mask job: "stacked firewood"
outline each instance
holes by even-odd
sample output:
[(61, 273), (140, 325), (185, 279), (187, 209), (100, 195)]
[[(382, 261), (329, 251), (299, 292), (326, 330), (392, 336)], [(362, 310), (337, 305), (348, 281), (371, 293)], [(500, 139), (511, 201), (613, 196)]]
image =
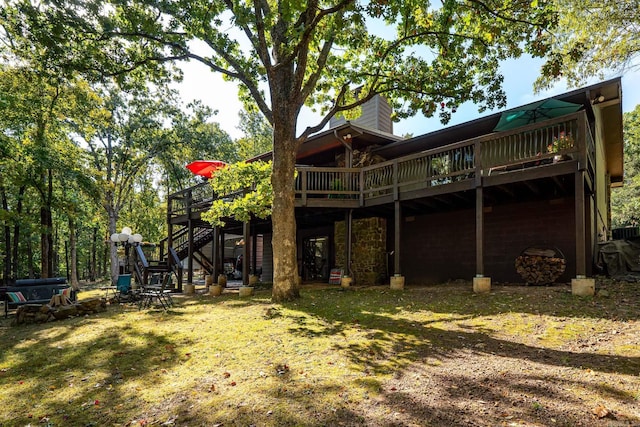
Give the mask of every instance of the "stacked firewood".
[(522, 254), (516, 258), (515, 263), (516, 270), (528, 285), (548, 285), (554, 283), (557, 278), (564, 273), (566, 266), (566, 260), (559, 253), (552, 249), (529, 248), (522, 252)]
[(52, 320), (59, 320), (75, 316), (101, 312), (106, 310), (106, 301), (101, 298), (91, 298), (67, 304), (57, 305), (53, 304), (26, 304), (19, 307), (16, 312), (16, 316), (13, 323), (15, 324), (34, 323), (43, 323)]

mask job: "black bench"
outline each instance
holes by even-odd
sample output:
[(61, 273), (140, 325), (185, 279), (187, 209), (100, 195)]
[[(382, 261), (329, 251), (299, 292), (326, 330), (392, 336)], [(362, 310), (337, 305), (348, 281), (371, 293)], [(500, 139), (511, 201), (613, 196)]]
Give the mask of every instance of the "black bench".
[(75, 294), (67, 284), (67, 280), (63, 277), (58, 278), (30, 279), (20, 279), (8, 286), (0, 288), (0, 295), (4, 301), (5, 317), (8, 317), (9, 308), (16, 308), (21, 305), (30, 304), (45, 304), (50, 302), (51, 298), (55, 295), (68, 292), (68, 298), (75, 301)]

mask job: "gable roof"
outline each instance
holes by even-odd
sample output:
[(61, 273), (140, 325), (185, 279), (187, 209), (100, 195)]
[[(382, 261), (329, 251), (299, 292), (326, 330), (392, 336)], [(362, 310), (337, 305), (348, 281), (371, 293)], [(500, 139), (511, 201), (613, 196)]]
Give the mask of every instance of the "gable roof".
[[(334, 162), (336, 152), (344, 152), (344, 139), (350, 135), (352, 149), (362, 149), (370, 145), (386, 145), (403, 139), (402, 137), (387, 133), (382, 131), (361, 126), (348, 121), (340, 125), (318, 133), (311, 136), (299, 147), (296, 159), (299, 164), (314, 165), (320, 165)], [(261, 160), (270, 160), (273, 154), (269, 152), (253, 158), (248, 161)]]

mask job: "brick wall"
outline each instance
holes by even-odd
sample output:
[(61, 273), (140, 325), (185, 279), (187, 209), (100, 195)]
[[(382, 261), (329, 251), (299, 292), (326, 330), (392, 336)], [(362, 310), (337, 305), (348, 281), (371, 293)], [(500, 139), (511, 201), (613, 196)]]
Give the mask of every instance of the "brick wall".
[[(523, 250), (530, 246), (557, 247), (563, 252), (567, 261), (567, 270), (559, 280), (566, 281), (575, 276), (575, 245), (574, 241), (575, 219), (573, 199), (568, 198), (485, 207), (485, 276), (491, 277), (494, 282), (522, 282), (522, 278), (514, 270), (514, 260)], [(476, 274), (475, 261), (475, 213), (473, 209), (404, 218), (402, 233), (401, 268), (408, 284), (419, 284), (440, 283), (447, 280), (458, 279), (468, 280)]]

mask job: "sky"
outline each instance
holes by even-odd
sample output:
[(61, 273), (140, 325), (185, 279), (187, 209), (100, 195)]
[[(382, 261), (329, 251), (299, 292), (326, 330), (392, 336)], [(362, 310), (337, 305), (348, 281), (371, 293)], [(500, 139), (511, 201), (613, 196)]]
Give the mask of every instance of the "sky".
[[(394, 134), (399, 135), (411, 134), (416, 136), (435, 131), (444, 127), (461, 123), (494, 113), (566, 92), (572, 90), (562, 83), (557, 84), (549, 90), (536, 94), (533, 90), (533, 85), (543, 61), (529, 58), (521, 58), (505, 62), (501, 67), (504, 77), (503, 87), (507, 95), (507, 106), (501, 109), (479, 113), (477, 107), (470, 103), (460, 106), (447, 125), (442, 125), (437, 117), (427, 118), (419, 114), (411, 118), (394, 123)], [(176, 85), (185, 103), (198, 99), (218, 112), (214, 120), (234, 139), (240, 138), (243, 133), (238, 129), (239, 119), (238, 114), (242, 107), (237, 95), (237, 86), (233, 83), (224, 81), (220, 74), (214, 73), (203, 65), (195, 62), (189, 62), (182, 65), (184, 80)], [(623, 112), (632, 111), (640, 102), (640, 66), (633, 72), (628, 72), (622, 76)], [(298, 126), (298, 134), (307, 126), (315, 125), (320, 117), (305, 109), (301, 114)], [(600, 79), (593, 79), (587, 85), (595, 83)], [(618, 75), (609, 75), (605, 79), (616, 77)]]

